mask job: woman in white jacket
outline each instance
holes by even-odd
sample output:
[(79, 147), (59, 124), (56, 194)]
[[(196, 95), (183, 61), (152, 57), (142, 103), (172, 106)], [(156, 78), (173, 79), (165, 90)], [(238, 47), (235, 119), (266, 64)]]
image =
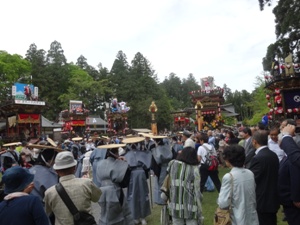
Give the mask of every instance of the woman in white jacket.
[[(244, 163), (245, 159), (245, 151), (243, 147), (239, 145), (230, 145), (225, 148), (223, 152), (223, 156), (227, 166), (233, 169), (231, 169), (230, 173), (225, 174), (222, 180), (222, 184), (218, 200), (218, 204), (220, 208), (225, 209), (231, 205), (232, 209), (231, 214), (232, 225), (259, 225), (256, 209), (256, 200), (255, 185), (254, 174), (250, 170), (243, 168)], [(233, 189), (231, 193), (231, 188)]]

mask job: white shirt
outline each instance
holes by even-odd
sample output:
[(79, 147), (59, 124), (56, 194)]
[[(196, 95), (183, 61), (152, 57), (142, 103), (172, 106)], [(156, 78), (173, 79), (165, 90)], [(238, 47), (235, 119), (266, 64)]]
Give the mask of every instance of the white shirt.
[(261, 149), (266, 148), (264, 147), (268, 147), (265, 145), (263, 146), (262, 146), (256, 149), (255, 154), (257, 155)]
[(284, 151), (280, 148), (278, 143), (273, 141), (272, 139), (269, 139), (268, 144), (269, 149), (275, 153), (276, 153), (279, 159), (279, 163), (285, 155)]
[[(198, 150), (197, 151), (197, 155), (201, 157), (201, 162), (199, 163), (204, 163), (206, 160), (207, 151), (203, 146), (199, 146)], [(211, 145), (207, 143), (202, 144), (205, 145), (206, 148), (210, 150), (212, 150), (213, 154), (213, 155), (217, 155), (217, 153), (214, 147)]]

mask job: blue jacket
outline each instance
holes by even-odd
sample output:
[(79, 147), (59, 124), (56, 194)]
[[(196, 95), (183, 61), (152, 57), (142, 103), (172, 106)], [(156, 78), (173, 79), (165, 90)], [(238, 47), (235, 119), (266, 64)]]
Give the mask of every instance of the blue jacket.
[(30, 195), (24, 196), (9, 200), (5, 200), (0, 203), (0, 224), (7, 225), (48, 225), (48, 218), (45, 213), (41, 202), (38, 197)]

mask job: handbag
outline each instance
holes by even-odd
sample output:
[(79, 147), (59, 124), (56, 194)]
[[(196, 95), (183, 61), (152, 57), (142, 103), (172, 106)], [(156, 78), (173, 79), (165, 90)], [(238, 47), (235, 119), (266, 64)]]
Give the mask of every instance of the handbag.
[(230, 195), (229, 200), (230, 198), (230, 203), (228, 209), (222, 209), (219, 207), (216, 209), (214, 219), (214, 225), (231, 225), (231, 219), (230, 214), (231, 216), (232, 207), (231, 203), (233, 194), (233, 177), (231, 173), (229, 173), (231, 177), (231, 186)]
[[(168, 198), (170, 197), (170, 190), (171, 182), (171, 178), (168, 172), (167, 174), (160, 189), (161, 191), (165, 193)], [(170, 170), (174, 162), (174, 160), (172, 160), (170, 164), (169, 168)]]
[(82, 211), (78, 211), (78, 210), (69, 196), (65, 190), (61, 183), (59, 183), (55, 185), (55, 187), (59, 195), (69, 210), (73, 216), (74, 220), (74, 225), (97, 225), (94, 216), (86, 212)]

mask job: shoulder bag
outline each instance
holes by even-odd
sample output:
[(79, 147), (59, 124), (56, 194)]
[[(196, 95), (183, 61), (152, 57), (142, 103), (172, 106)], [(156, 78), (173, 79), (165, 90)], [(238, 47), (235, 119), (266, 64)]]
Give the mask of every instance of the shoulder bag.
[(59, 195), (69, 210), (73, 216), (74, 220), (74, 225), (97, 225), (97, 224), (93, 216), (93, 215), (83, 211), (78, 211), (78, 210), (69, 196), (65, 190), (61, 183), (59, 183), (55, 185), (55, 187)]
[(231, 217), (230, 217), (232, 209), (232, 205), (233, 187), (233, 177), (231, 173), (229, 173), (231, 178), (231, 184), (230, 197), (230, 201), (228, 209), (222, 209), (219, 207), (216, 209), (214, 219), (214, 225), (231, 225)]

